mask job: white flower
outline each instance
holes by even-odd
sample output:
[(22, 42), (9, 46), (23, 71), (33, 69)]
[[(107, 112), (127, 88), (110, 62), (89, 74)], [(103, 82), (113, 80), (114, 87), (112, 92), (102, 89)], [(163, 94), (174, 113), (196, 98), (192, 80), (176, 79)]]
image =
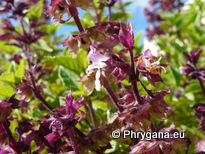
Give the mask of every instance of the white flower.
[(89, 65), (87, 69), (86, 70), (86, 74), (89, 75), (96, 71), (97, 71), (95, 77), (95, 89), (98, 91), (100, 91), (101, 84), (100, 83), (100, 74), (101, 76), (100, 70), (101, 68), (105, 68), (107, 66), (104, 62), (108, 60), (110, 58), (108, 57), (107, 57), (99, 53), (97, 53), (95, 48), (91, 45), (90, 48), (91, 50), (89, 51), (88, 58), (91, 62), (92, 60), (92, 65)]

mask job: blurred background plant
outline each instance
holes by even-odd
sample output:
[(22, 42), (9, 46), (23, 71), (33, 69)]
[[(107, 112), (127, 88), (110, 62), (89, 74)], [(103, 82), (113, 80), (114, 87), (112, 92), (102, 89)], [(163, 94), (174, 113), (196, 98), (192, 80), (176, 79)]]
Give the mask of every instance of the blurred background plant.
[[(205, 35), (204, 31), (205, 25), (204, 21), (205, 9), (205, 2), (201, 0), (187, 1), (182, 6), (182, 1), (168, 1), (150, 1), (151, 5), (156, 4), (158, 9), (156, 14), (156, 10), (149, 12), (149, 9), (145, 9), (145, 14), (147, 17), (149, 22), (153, 23), (154, 26), (152, 26), (146, 30), (146, 34), (151, 43), (155, 48), (157, 53), (163, 55), (169, 63), (169, 69), (167, 69), (167, 74), (164, 74), (165, 85), (171, 89), (171, 94), (166, 97), (166, 101), (172, 105), (172, 111), (169, 115), (167, 122), (172, 124), (172, 120), (176, 121), (175, 125), (179, 128), (187, 130), (187, 135), (191, 140), (195, 134), (196, 140), (194, 137), (193, 141), (195, 142), (199, 139), (204, 139), (204, 135), (202, 131), (198, 129), (201, 115), (198, 115), (193, 108), (197, 104), (201, 103), (204, 104), (204, 86), (205, 54), (204, 49), (205, 51), (204, 39)], [(193, 60), (194, 56), (199, 50), (202, 50), (199, 58), (197, 62), (194, 67), (202, 71), (196, 75), (197, 71), (188, 75), (184, 69), (183, 71), (184, 66), (193, 65), (193, 61), (187, 63), (188, 53)], [(191, 152), (194, 148), (194, 144), (191, 144)], [(202, 77), (201, 81), (198, 81), (199, 75), (201, 79)], [(155, 3), (161, 3), (158, 5)], [(169, 6), (173, 6), (170, 9)], [(165, 6), (162, 4), (167, 4)], [(202, 126), (203, 119), (201, 123)]]

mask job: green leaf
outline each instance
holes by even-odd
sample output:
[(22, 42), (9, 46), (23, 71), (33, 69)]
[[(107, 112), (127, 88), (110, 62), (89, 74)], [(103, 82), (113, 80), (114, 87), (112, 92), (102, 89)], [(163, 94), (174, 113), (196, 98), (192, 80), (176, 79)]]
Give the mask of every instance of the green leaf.
[(15, 77), (13, 72), (7, 72), (5, 73), (0, 76), (0, 80), (6, 82), (14, 83), (15, 81)]
[(31, 19), (38, 20), (41, 16), (43, 9), (43, 4), (44, 0), (40, 0), (39, 2), (32, 6), (31, 6), (29, 11), (26, 16), (30, 18)]
[(180, 45), (174, 42), (172, 42), (170, 43), (172, 47), (181, 52), (185, 51), (185, 48), (180, 46)]
[(124, 80), (120, 83), (125, 86), (130, 86), (131, 85), (127, 79)]
[[(115, 152), (117, 154), (118, 152), (117, 152), (119, 147), (119, 143), (115, 140), (111, 140), (110, 143), (112, 147), (111, 149), (107, 149), (105, 152), (109, 154), (110, 153), (114, 153)], [(119, 152), (119, 153), (120, 153), (121, 152)]]
[(65, 97), (59, 97), (58, 100), (59, 98), (59, 102), (60, 106), (65, 105)]
[(176, 25), (178, 30), (182, 30), (182, 32), (185, 28), (186, 30), (188, 26), (189, 27), (190, 24), (194, 24), (193, 23), (196, 18), (196, 16), (195, 12), (191, 11), (189, 12), (185, 12), (181, 14), (180, 18), (177, 22)]
[(7, 45), (6, 42), (2, 41), (0, 41), (0, 50), (5, 52), (12, 53), (19, 50), (19, 47), (12, 45)]
[(39, 40), (34, 44), (31, 46), (35, 49), (34, 50), (38, 51), (41, 50), (48, 52), (52, 52), (54, 50), (50, 47), (49, 47), (46, 41), (42, 39)]
[(202, 91), (200, 84), (196, 81), (192, 82), (190, 84), (186, 86), (185, 91), (188, 92), (197, 93)]
[(94, 110), (97, 110), (99, 108), (105, 110), (107, 110), (107, 103), (103, 101), (97, 100), (93, 100), (92, 103)]
[(56, 25), (52, 24), (44, 24), (38, 27), (40, 31), (41, 31), (51, 34), (55, 34), (58, 29), (59, 29), (61, 25), (60, 24)]
[(56, 109), (57, 108), (60, 106), (60, 103), (58, 98), (53, 99), (55, 100), (50, 100), (49, 103), (51, 106), (51, 107)]
[[(131, 15), (129, 12), (118, 12), (116, 13), (112, 13), (111, 19), (112, 21), (116, 21), (120, 19), (121, 20), (125, 20), (133, 17)], [(108, 20), (108, 16), (104, 16), (102, 20), (103, 21), (107, 21)]]
[(76, 24), (74, 20), (69, 20), (71, 21), (66, 22), (65, 25), (68, 25), (75, 26)]
[(133, 3), (133, 1), (131, 1), (123, 3), (123, 7), (125, 7)]
[(193, 93), (191, 91), (190, 93), (186, 93), (185, 96), (187, 99), (194, 101), (195, 98)]
[(80, 83), (76, 81), (81, 79), (79, 77), (76, 73), (75, 73), (72, 71), (61, 66), (59, 68), (59, 76), (63, 83), (68, 89), (72, 88), (73, 91), (79, 90), (78, 86), (79, 86)]
[(173, 15), (175, 14), (168, 12), (164, 11), (160, 11), (159, 13), (161, 17), (165, 19), (168, 23), (173, 24), (174, 20), (174, 16)]
[(15, 73), (16, 71), (16, 63), (13, 61), (9, 63), (5, 68), (7, 68), (5, 71), (3, 66), (3, 71), (7, 72), (11, 72)]
[(176, 85), (178, 86), (180, 82), (181, 76), (177, 70), (176, 72), (176, 69), (171, 66), (170, 65), (171, 71), (175, 79)]
[(17, 70), (15, 74), (15, 78), (16, 76), (19, 80), (20, 79), (24, 76), (24, 73), (26, 61), (25, 59), (21, 59), (20, 62), (20, 63)]
[(49, 57), (45, 57), (47, 58), (46, 61), (47, 63), (56, 65), (60, 65), (78, 74), (80, 74), (80, 73), (85, 71), (87, 67), (87, 53), (85, 51), (81, 50), (80, 51), (76, 57), (74, 58), (73, 59), (73, 54), (71, 54), (64, 56), (59, 56)]
[(0, 81), (0, 95), (1, 95), (5, 97), (11, 97), (15, 92), (14, 88), (7, 83), (2, 81)]
[(140, 40), (142, 36), (142, 33), (138, 33), (135, 38), (134, 46), (139, 46)]
[(15, 130), (18, 126), (19, 123), (16, 121), (10, 121), (10, 124), (9, 129), (11, 130), (12, 134), (12, 135), (14, 138), (18, 138), (18, 136), (19, 136)]
[(160, 22), (159, 25), (161, 27), (167, 32), (169, 32), (170, 28), (166, 23), (162, 22)]
[(43, 115), (41, 111), (39, 110), (35, 110), (33, 113), (33, 119), (35, 120), (39, 120)]
[[(191, 38), (196, 45), (199, 41), (200, 43), (201, 37), (198, 33), (195, 32), (197, 31), (191, 30), (189, 31), (188, 31)], [(191, 28), (194, 29), (194, 27)]]
[(123, 19), (126, 20), (133, 17), (131, 15), (129, 12), (118, 12), (116, 13), (112, 13), (111, 17), (112, 19), (112, 21), (116, 21), (120, 19), (123, 20)]

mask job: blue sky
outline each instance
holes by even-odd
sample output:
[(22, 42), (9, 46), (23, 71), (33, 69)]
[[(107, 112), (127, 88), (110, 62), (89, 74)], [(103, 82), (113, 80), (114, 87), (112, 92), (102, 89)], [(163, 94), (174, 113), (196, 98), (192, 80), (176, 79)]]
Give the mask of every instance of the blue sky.
[[(128, 21), (132, 23), (135, 36), (140, 32), (142, 32), (142, 38), (140, 42), (141, 43), (143, 43), (143, 39), (145, 35), (145, 30), (148, 26), (148, 24), (146, 22), (146, 17), (144, 15), (144, 8), (147, 7), (148, 7), (148, 0), (133, 0), (133, 2), (130, 6), (129, 5), (126, 9), (127, 12), (131, 12), (133, 18)], [(123, 0), (126, 1), (128, 0)]]
[[(145, 18), (143, 11), (144, 13), (144, 8), (148, 6), (148, 0), (135, 0), (131, 5), (126, 8), (126, 9), (127, 12), (131, 12), (133, 18), (128, 21), (132, 23), (135, 34), (137, 34), (139, 32), (144, 32), (146, 27), (148, 26), (146, 22), (146, 16)], [(128, 1), (126, 0), (125, 0), (123, 1)]]
[[(131, 22), (133, 26), (133, 28), (135, 35), (140, 32), (143, 32), (143, 38), (145, 33), (145, 29), (147, 26), (146, 19), (143, 13), (144, 8), (148, 5), (148, 0), (123, 0), (123, 2), (134, 1), (130, 5), (126, 7), (126, 12), (130, 12), (132, 15), (132, 19), (129, 20), (129, 22)], [(77, 30), (76, 26), (61, 25), (60, 29), (58, 30), (57, 35), (60, 35), (66, 32), (68, 32), (68, 35), (70, 35), (69, 31), (70, 32), (74, 30)], [(78, 8), (79, 12), (80, 17), (83, 13), (84, 12), (79, 9)], [(141, 42), (143, 41), (142, 39)]]

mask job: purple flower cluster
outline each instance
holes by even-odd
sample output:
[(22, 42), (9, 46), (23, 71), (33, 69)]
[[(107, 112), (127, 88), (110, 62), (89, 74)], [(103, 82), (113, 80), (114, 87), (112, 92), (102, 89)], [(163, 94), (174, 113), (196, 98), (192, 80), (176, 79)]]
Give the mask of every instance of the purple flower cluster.
[(187, 77), (191, 77), (192, 79), (196, 79), (198, 80), (204, 95), (205, 97), (205, 89), (203, 83), (205, 80), (205, 69), (201, 67), (197, 67), (196, 63), (197, 64), (198, 63), (200, 55), (202, 54), (202, 50), (199, 50), (197, 53), (196, 50), (192, 50), (190, 54), (190, 56), (188, 53), (184, 52), (184, 55), (187, 61), (185, 65), (185, 67), (180, 67), (179, 70), (181, 74), (187, 76)]
[[(201, 67), (197, 67), (197, 64), (199, 60), (201, 53), (202, 55), (202, 50), (200, 50), (197, 52), (196, 50), (192, 50), (190, 54), (189, 54), (185, 52), (184, 51), (184, 55), (187, 61), (186, 62), (184, 67), (180, 67), (179, 70), (181, 74), (191, 78), (192, 79), (197, 79), (201, 87), (202, 91), (205, 97), (205, 89), (203, 83), (205, 80), (205, 69)], [(201, 103), (199, 103), (193, 106), (194, 111), (195, 109), (196, 115), (197, 117), (201, 119), (200, 125), (200, 129), (205, 133), (205, 104)], [(199, 140), (196, 145), (196, 150), (199, 154), (201, 149), (199, 145), (202, 144), (203, 146), (204, 142), (203, 140)], [(203, 147), (202, 149), (204, 150)]]
[[(35, 63), (33, 63), (34, 59), (32, 51), (30, 51), (30, 46), (34, 43), (35, 43), (47, 33), (41, 30), (39, 30), (39, 27), (47, 23), (48, 21), (48, 17), (43, 14), (41, 14), (41, 20), (39, 20), (35, 18), (28, 19), (30, 25), (26, 25), (24, 19), (28, 12), (29, 12), (29, 8), (33, 5), (37, 4), (38, 0), (30, 1), (26, 0), (24, 1), (6, 0), (2, 0), (2, 3), (0, 3), (1, 10), (0, 11), (2, 14), (6, 14), (7, 18), (3, 18), (3, 20), (4, 24), (0, 26), (0, 27), (3, 31), (0, 35), (0, 40), (4, 40), (7, 41), (7, 45), (17, 46), (18, 47), (22, 49), (25, 55), (25, 56), (30, 69)], [(13, 23), (18, 23), (22, 30), (22, 33), (17, 30), (13, 25), (14, 24), (10, 21), (12, 20), (16, 21)], [(15, 56), (9, 60), (17, 61), (18, 62), (22, 57), (23, 56), (17, 55), (13, 55)], [(45, 11), (47, 8), (46, 4), (41, 11)], [(47, 2), (47, 0), (45, 0), (44, 3), (45, 5)], [(13, 40), (15, 41), (10, 41)]]
[[(10, 123), (9, 121), (16, 121), (17, 119), (11, 116), (12, 109), (26, 109), (29, 103), (23, 100), (18, 100), (14, 98), (14, 96), (6, 100), (0, 101), (0, 116), (1, 114), (0, 123), (0, 136), (1, 136), (0, 140), (1, 146), (0, 144), (1, 153), (10, 153), (8, 152), (17, 153), (25, 152), (31, 150), (30, 144), (33, 140), (36, 144), (37, 150), (34, 152), (39, 153), (46, 147), (48, 151), (52, 151), (61, 152), (65, 150), (66, 153), (66, 148), (63, 150), (60, 148), (61, 146), (69, 148), (72, 143), (60, 140), (63, 138), (71, 138), (71, 140), (75, 139), (74, 134), (75, 125), (85, 116), (85, 113), (79, 109), (84, 103), (84, 98), (82, 97), (76, 101), (73, 97), (70, 91), (70, 94), (66, 97), (64, 106), (61, 106), (50, 113), (42, 117), (38, 122), (40, 126), (38, 129), (32, 121), (33, 120), (24, 120), (18, 122), (18, 126), (15, 130), (18, 134), (18, 140), (15, 140), (9, 129)], [(8, 137), (9, 141), (8, 146), (3, 146), (3, 144)], [(81, 116), (76, 116), (76, 114), (79, 110)], [(58, 145), (59, 147), (55, 146)]]
[(200, 67), (197, 67), (196, 65), (202, 52), (202, 50), (199, 50), (197, 53), (196, 50), (192, 50), (190, 56), (188, 53), (184, 52), (184, 55), (187, 61), (185, 65), (185, 67), (180, 67), (179, 69), (181, 74), (185, 75), (192, 78), (193, 79), (199, 79), (197, 80), (205, 81), (205, 69)]

